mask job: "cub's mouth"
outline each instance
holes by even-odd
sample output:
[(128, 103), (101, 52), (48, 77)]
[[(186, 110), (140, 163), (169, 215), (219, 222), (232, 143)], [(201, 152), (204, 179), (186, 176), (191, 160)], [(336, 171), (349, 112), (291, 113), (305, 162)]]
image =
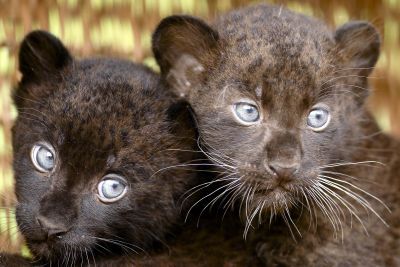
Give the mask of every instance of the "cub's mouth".
[(50, 260), (55, 259), (64, 258), (71, 254), (78, 253), (82, 250), (83, 251), (91, 251), (97, 244), (91, 240), (93, 239), (85, 235), (80, 235), (76, 233), (67, 233), (63, 235), (46, 236), (48, 235), (34, 236), (30, 237), (25, 235), (27, 242), (30, 249), (36, 257)]
[(246, 165), (244, 168), (239, 168), (237, 182), (241, 184), (232, 195), (236, 196), (236, 201), (240, 203), (240, 210), (246, 224), (244, 234), (245, 237), (250, 228), (258, 224), (261, 224), (278, 216), (283, 218), (287, 224), (292, 235), (294, 238), (293, 229), (297, 229), (292, 222), (294, 220), (293, 215), (293, 208), (304, 207), (308, 201), (305, 200), (307, 192), (318, 186), (318, 175), (316, 171), (310, 170), (302, 170), (289, 175), (282, 174), (278, 175), (275, 173), (263, 170)]
[(267, 185), (260, 183), (257, 184), (247, 181), (242, 182), (250, 188), (242, 194), (242, 197), (249, 199), (250, 202), (247, 206), (251, 209), (258, 209), (262, 212), (272, 212), (276, 214), (283, 212), (285, 209), (289, 209), (298, 202), (301, 197), (300, 193), (303, 185), (295, 184), (276, 184), (272, 185), (268, 184)]
[(289, 208), (294, 204), (301, 199), (303, 191), (312, 186), (317, 182), (317, 179), (313, 179), (308, 176), (306, 178), (299, 175), (285, 176), (278, 176), (265, 171), (263, 172), (253, 169), (245, 168), (240, 171), (241, 174), (239, 178), (244, 185), (243, 187), (247, 187), (251, 193), (251, 198), (255, 201), (260, 201), (265, 202), (262, 209), (268, 209), (272, 207), (278, 212), (285, 208)]
[(61, 246), (55, 242), (50, 242), (46, 240), (32, 240), (28, 238), (27, 239), (29, 248), (34, 254), (41, 258), (51, 259), (57, 257), (55, 256), (62, 253), (62, 251)]

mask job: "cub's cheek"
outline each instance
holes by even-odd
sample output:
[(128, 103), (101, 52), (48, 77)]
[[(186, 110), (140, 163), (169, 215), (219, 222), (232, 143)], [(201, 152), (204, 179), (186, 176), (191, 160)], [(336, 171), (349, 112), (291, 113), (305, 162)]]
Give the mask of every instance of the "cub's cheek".
[(19, 203), (16, 208), (15, 219), (16, 217), (17, 224), (20, 231), (24, 237), (30, 240), (42, 241), (47, 239), (45, 233), (41, 229), (39, 224), (37, 222), (36, 217), (37, 211), (36, 213), (35, 207), (31, 207), (30, 205), (26, 205), (22, 203)]
[(37, 243), (29, 242), (29, 239), (28, 242), (28, 246), (31, 251), (33, 255), (35, 255), (46, 258), (50, 258), (51, 257), (51, 253), (49, 249), (49, 245), (46, 243)]

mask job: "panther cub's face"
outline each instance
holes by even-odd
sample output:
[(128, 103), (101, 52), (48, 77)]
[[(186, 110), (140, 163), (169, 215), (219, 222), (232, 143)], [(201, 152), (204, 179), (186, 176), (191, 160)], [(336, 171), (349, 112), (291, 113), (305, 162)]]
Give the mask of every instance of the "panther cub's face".
[(317, 206), (324, 206), (333, 201), (339, 205), (343, 205), (343, 198), (336, 192), (342, 190), (341, 177), (331, 175), (332, 168), (351, 160), (348, 147), (356, 147), (360, 139), (362, 122), (365, 118), (363, 103), (368, 93), (366, 78), (375, 64), (379, 54), (379, 36), (374, 27), (364, 22), (352, 22), (344, 25), (332, 33), (317, 21), (274, 7), (261, 5), (230, 13), (223, 17), (212, 27), (195, 18), (182, 16), (170, 17), (161, 22), (153, 38), (153, 48), (165, 79), (172, 88), (188, 99), (196, 115), (201, 138), (200, 142), (210, 159), (228, 174), (218, 180), (223, 183), (220, 190), (212, 197), (225, 198), (229, 204), (236, 200), (244, 210), (248, 228), (256, 216), (266, 211), (288, 215), (292, 206), (315, 201)]
[(176, 124), (168, 118), (167, 112), (174, 100), (159, 87), (158, 76), (149, 70), (129, 62), (109, 59), (84, 60), (80, 61), (74, 60), (59, 40), (46, 32), (36, 31), (27, 36), (21, 46), (20, 57), (20, 67), (23, 77), (14, 97), (19, 113), (13, 132), (14, 166), (18, 202), (17, 211), (18, 225), (35, 257), (73, 265), (88, 261), (105, 254), (139, 253), (143, 250), (154, 246), (155, 238), (161, 238), (178, 218), (179, 212), (177, 201), (180, 195), (188, 189), (192, 174), (182, 170), (173, 170), (154, 173), (158, 170), (181, 163), (178, 150), (188, 150), (192, 147), (184, 142), (184, 138), (175, 136), (172, 131)]

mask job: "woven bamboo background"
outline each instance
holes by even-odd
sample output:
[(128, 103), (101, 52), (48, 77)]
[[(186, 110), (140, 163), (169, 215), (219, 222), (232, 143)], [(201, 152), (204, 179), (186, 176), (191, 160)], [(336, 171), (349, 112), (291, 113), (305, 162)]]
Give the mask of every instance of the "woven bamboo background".
[[(99, 55), (108, 55), (127, 58), (144, 63), (157, 69), (155, 62), (151, 55), (150, 46), (151, 33), (161, 18), (171, 14), (182, 13), (195, 15), (209, 20), (222, 12), (259, 1), (231, 0), (214, 1), (210, 0), (100, 0), (60, 0), (56, 1), (46, 0), (0, 0), (0, 207), (12, 207), (14, 200), (11, 164), (12, 160), (11, 149), (10, 130), (16, 114), (10, 99), (10, 93), (20, 76), (17, 70), (17, 56), (19, 44), (24, 35), (34, 29), (47, 29), (62, 39), (76, 57)], [(282, 0), (272, 0), (267, 2), (284, 5), (294, 10), (321, 18), (333, 27), (352, 19), (364, 19), (373, 22), (381, 31), (384, 43), (383, 52), (371, 81), (374, 85), (375, 91), (370, 100), (371, 109), (384, 130), (400, 136), (400, 66), (400, 0), (301, 0), (296, 1)], [(27, 253), (26, 247), (21, 249), (22, 241), (13, 218), (13, 209), (0, 208), (0, 250)]]

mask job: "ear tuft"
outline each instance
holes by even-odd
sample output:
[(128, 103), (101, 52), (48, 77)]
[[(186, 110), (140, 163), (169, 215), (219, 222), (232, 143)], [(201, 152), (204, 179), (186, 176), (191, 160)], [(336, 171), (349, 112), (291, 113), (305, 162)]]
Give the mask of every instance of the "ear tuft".
[(354, 21), (345, 24), (337, 29), (335, 35), (335, 40), (339, 49), (339, 53), (350, 67), (357, 68), (364, 68), (366, 69), (365, 73), (368, 75), (372, 70), (376, 63), (379, 57), (381, 43), (379, 34), (376, 28), (370, 23), (363, 21)]
[(56, 74), (63, 68), (72, 62), (72, 58), (68, 51), (59, 39), (45, 31), (38, 30), (30, 33), (25, 37), (21, 45), (19, 55), (19, 68), (23, 76), (23, 80), (27, 81), (34, 80), (39, 80), (45, 78), (49, 75)]

